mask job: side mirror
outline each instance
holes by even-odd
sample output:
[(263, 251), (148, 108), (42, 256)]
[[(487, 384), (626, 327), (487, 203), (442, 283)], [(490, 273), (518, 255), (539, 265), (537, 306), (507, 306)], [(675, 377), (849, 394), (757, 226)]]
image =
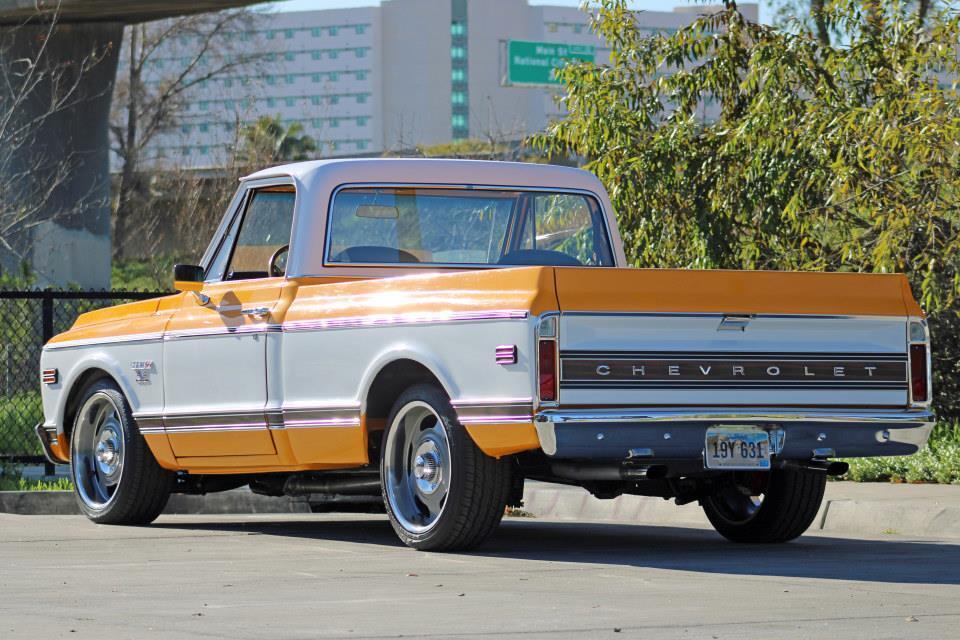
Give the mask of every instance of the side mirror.
[(174, 265), (174, 288), (178, 291), (201, 291), (203, 284), (204, 273), (202, 267), (194, 265), (180, 264)]

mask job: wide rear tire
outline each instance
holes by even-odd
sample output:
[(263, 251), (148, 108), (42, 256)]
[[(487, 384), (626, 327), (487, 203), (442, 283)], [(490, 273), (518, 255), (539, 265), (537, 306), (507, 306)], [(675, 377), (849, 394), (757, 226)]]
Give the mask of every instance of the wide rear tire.
[(384, 503), (393, 528), (405, 545), (420, 550), (445, 551), (470, 549), (480, 545), (497, 527), (503, 515), (510, 490), (511, 467), (508, 460), (498, 460), (485, 455), (475, 444), (457, 418), (447, 396), (434, 385), (421, 384), (409, 388), (397, 399), (389, 416), (383, 438), (381, 473)]
[(150, 523), (160, 515), (166, 505), (173, 485), (174, 474), (160, 467), (138, 429), (128, 402), (115, 383), (109, 380), (99, 380), (85, 390), (81, 396), (71, 435), (71, 474), (79, 508), (90, 520), (102, 524), (141, 525)]
[(805, 532), (815, 519), (824, 495), (827, 477), (825, 473), (811, 470), (778, 470), (769, 472), (748, 473), (734, 472), (724, 477), (717, 483), (714, 494), (702, 500), (701, 504), (710, 522), (719, 533), (731, 541), (741, 543), (782, 543), (796, 538)]

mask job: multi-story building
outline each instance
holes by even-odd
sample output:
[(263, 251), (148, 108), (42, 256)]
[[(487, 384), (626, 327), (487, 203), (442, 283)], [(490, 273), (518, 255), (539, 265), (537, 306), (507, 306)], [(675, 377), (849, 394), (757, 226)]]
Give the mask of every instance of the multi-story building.
[[(592, 54), (598, 63), (608, 59), (609, 51), (589, 27), (589, 16), (574, 7), (528, 5), (526, 0), (386, 0), (376, 7), (267, 14), (254, 21), (247, 31), (227, 35), (239, 40), (239, 47), (260, 52), (263, 63), (220, 76), (190, 90), (180, 126), (157, 137), (146, 155), (156, 166), (214, 167), (223, 165), (237, 142), (238, 129), (264, 115), (277, 116), (286, 124), (296, 122), (319, 143), (324, 156), (373, 154), (469, 138), (516, 140), (542, 128), (560, 114), (555, 102), (556, 86), (531, 86), (508, 82), (509, 41), (529, 41), (566, 45)], [(674, 30), (692, 21), (698, 13), (712, 10), (702, 5), (665, 12), (637, 12), (640, 26), (653, 32)], [(177, 42), (156, 58), (177, 61)], [(739, 5), (747, 16), (757, 20), (757, 4)]]

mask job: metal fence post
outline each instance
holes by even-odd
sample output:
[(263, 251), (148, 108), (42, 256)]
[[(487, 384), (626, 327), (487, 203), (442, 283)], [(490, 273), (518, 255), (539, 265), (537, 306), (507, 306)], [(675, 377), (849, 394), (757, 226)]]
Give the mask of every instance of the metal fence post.
[[(54, 335), (53, 297), (51, 289), (45, 289), (41, 304), (42, 328), (42, 344), (46, 344)], [(44, 467), (44, 472), (46, 476), (51, 476), (55, 474), (55, 468), (53, 464), (45, 460)]]

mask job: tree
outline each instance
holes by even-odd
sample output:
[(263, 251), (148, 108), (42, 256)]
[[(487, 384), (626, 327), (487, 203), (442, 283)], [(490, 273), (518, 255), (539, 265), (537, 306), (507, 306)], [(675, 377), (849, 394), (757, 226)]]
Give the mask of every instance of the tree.
[(292, 123), (284, 127), (280, 117), (262, 116), (254, 124), (244, 127), (241, 131), (240, 147), (238, 151), (238, 161), (241, 165), (252, 167), (283, 162), (307, 160), (318, 151), (317, 143), (311, 136), (303, 134), (303, 126), (299, 123)]
[[(124, 44), (126, 60), (114, 92), (114, 111), (111, 127), (114, 154), (119, 158), (120, 168), (116, 192), (114, 218), (114, 260), (123, 259), (124, 241), (132, 208), (147, 196), (142, 163), (144, 150), (157, 136), (180, 125), (186, 97), (215, 78), (254, 67), (262, 60), (263, 54), (248, 46), (239, 47), (236, 43), (244, 41), (241, 35), (250, 32), (257, 15), (244, 8), (214, 13), (188, 16), (127, 27)], [(181, 53), (180, 57), (170, 57), (172, 52)]]
[(749, 23), (729, 1), (722, 12), (702, 17), (676, 32), (647, 36), (622, 0), (602, 0), (592, 25), (612, 49), (610, 65), (569, 65), (559, 73), (566, 86), (566, 116), (533, 141), (543, 149), (580, 155), (607, 186), (618, 211), (628, 254), (634, 265), (717, 268), (833, 270), (906, 273), (933, 323), (941, 411), (960, 415), (957, 390), (957, 311), (960, 305), (960, 107), (958, 98), (960, 19), (951, 5), (928, 6), (923, 15), (908, 2), (839, 0), (826, 1), (820, 16), (831, 32), (844, 34), (841, 43), (828, 44), (801, 20), (784, 29)]

